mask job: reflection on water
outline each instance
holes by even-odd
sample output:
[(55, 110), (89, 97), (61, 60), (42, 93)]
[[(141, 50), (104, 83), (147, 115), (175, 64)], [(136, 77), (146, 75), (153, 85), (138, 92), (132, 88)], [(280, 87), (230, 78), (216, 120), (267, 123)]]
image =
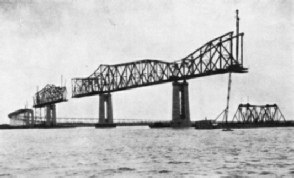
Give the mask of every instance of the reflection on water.
[(289, 176), (294, 175), (294, 138), (293, 134), (294, 128), (287, 128), (236, 130), (232, 132), (224, 132), (220, 130), (170, 129), (150, 129), (146, 127), (122, 127), (114, 129), (78, 128), (74, 129), (62, 129), (6, 130), (0, 130), (0, 176), (25, 176), (25, 177), (46, 175), (50, 176), (107, 177), (146, 177), (150, 176), (157, 177), (166, 177), (215, 176), (219, 177), (228, 176), (245, 176), (272, 177), (285, 175)]

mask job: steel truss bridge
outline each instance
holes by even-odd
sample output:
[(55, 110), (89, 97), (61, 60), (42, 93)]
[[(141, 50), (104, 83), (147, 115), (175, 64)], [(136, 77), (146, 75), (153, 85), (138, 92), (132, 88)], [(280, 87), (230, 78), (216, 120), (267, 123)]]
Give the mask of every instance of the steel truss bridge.
[[(219, 74), (230, 73), (246, 73), (247, 69), (243, 67), (243, 39), (244, 33), (238, 33), (234, 37), (233, 32), (229, 32), (208, 42), (187, 56), (180, 60), (172, 62), (168, 62), (157, 60), (152, 60), (148, 59), (127, 63), (112, 65), (100, 65), (96, 71), (93, 74), (86, 78), (76, 78), (72, 79), (72, 97), (75, 98), (83, 97), (112, 92), (153, 85), (180, 80), (186, 80), (194, 78)], [(234, 48), (234, 38), (236, 42), (236, 48)], [(238, 46), (240, 42), (241, 48), (240, 50)], [(237, 57), (239, 52), (240, 58)]]
[(66, 92), (66, 87), (60, 87), (53, 85), (46, 85), (43, 89), (35, 94), (34, 99), (34, 108), (38, 108), (45, 107), (45, 106), (53, 104), (67, 101), (66, 98), (67, 90)]
[(35, 124), (34, 117), (34, 113), (32, 109), (20, 109), (16, 111), (9, 114), (8, 116), (10, 119), (10, 125), (33, 125)]
[(249, 104), (240, 104), (232, 120), (241, 123), (257, 123), (276, 122), (284, 122), (286, 121), (284, 116), (279, 108), (276, 104), (268, 105), (270, 104), (264, 105), (252, 105), (248, 103)]

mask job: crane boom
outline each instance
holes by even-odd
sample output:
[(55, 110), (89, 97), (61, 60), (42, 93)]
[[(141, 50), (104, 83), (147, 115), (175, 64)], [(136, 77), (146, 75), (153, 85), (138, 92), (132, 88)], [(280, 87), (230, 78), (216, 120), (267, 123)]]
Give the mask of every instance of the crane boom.
[[(226, 126), (228, 127), (228, 122), (229, 106), (230, 94), (231, 90), (232, 76), (230, 71), (229, 75), (228, 86), (227, 103), (226, 110), (225, 108), (224, 118), (226, 122)], [(238, 38), (239, 30), (239, 21), (240, 19), (238, 15), (238, 10), (236, 10), (236, 31), (237, 35), (236, 42), (236, 59), (238, 60), (239, 44), (239, 36)], [(228, 128), (224, 129), (226, 130), (226, 131), (231, 129)]]
[(227, 104), (225, 114), (226, 125), (227, 123), (228, 118), (229, 106), (230, 95), (231, 87), (232, 80), (231, 77), (232, 77), (231, 74), (232, 73), (229, 73), (228, 88), (227, 100)]

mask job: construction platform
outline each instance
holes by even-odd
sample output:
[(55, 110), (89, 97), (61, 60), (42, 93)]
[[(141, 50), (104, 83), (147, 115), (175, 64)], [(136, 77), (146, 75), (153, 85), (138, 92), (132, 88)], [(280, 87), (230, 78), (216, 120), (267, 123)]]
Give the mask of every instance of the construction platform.
[(258, 128), (275, 127), (294, 127), (294, 121), (286, 121), (282, 122), (278, 121), (269, 122), (261, 123), (241, 123), (237, 122), (219, 123), (214, 123), (210, 121), (205, 121), (199, 121), (195, 123), (195, 129), (201, 129), (205, 130), (214, 129), (222, 129), (226, 128), (239, 129), (251, 129)]

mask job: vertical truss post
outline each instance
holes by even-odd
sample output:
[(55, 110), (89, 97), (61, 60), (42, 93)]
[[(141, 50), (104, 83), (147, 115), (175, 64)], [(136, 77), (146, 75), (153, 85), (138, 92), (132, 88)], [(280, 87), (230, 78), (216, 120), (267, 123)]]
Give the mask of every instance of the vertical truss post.
[(232, 66), (233, 56), (233, 37), (232, 39), (233, 35), (231, 32), (230, 37), (230, 56), (229, 54), (230, 58), (230, 62)]
[(241, 65), (243, 65), (243, 37), (244, 35), (242, 33), (241, 38)]
[(220, 68), (222, 68), (222, 38), (220, 38), (219, 47), (220, 52), (219, 57), (220, 64)]
[[(244, 123), (267, 123), (280, 122), (281, 118), (283, 118), (285, 122), (286, 121), (284, 117), (276, 104), (270, 105), (251, 105), (249, 103), (245, 104), (240, 104), (235, 114), (233, 119), (236, 119), (238, 122), (241, 121)], [(279, 116), (280, 114), (280, 118)]]
[(236, 60), (238, 61), (239, 46), (239, 23), (238, 10), (236, 10)]
[(202, 57), (202, 48), (200, 48), (199, 52), (200, 50), (199, 58), (200, 56), (200, 72), (202, 73), (203, 72), (202, 67), (203, 62)]
[[(184, 58), (173, 62), (166, 62), (158, 60), (152, 60), (148, 59), (121, 64), (109, 65), (101, 65), (95, 70), (93, 74), (86, 78), (78, 78), (72, 79), (73, 91), (73, 98), (78, 98), (114, 92), (134, 88), (160, 84), (168, 82), (172, 82), (178, 80), (186, 80), (198, 77), (228, 73), (247, 73), (247, 69), (234, 58), (235, 52), (235, 46), (233, 46), (236, 37), (244, 35), (243, 33), (233, 36), (233, 32), (229, 32), (206, 43)], [(93, 82), (98, 79), (100, 86), (92, 88)]]

